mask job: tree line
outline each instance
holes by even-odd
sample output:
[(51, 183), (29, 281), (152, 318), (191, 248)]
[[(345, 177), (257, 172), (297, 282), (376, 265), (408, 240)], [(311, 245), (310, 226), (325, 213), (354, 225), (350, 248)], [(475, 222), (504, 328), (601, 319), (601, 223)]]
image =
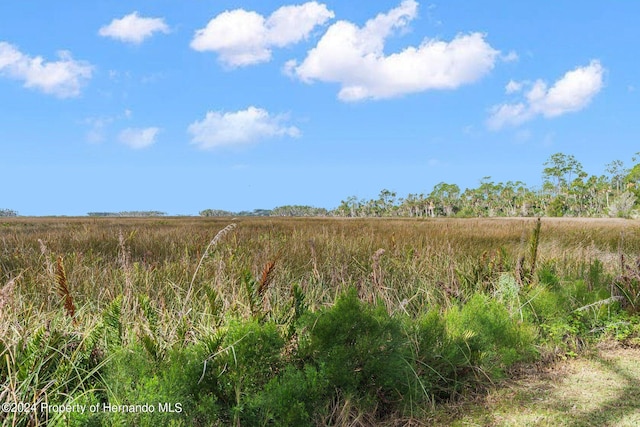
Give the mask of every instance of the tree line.
[(166, 214), (165, 212), (157, 211), (123, 211), (119, 212), (91, 212), (87, 213), (87, 216), (96, 217), (150, 217), (165, 216)]
[[(449, 216), (468, 217), (522, 216), (621, 217), (630, 217), (638, 214), (640, 199), (640, 162), (628, 169), (620, 159), (606, 165), (606, 175), (589, 175), (573, 155), (555, 153), (545, 162), (542, 174), (543, 184), (541, 188), (531, 188), (521, 181), (493, 182), (490, 175), (481, 179), (479, 187), (462, 190), (457, 184), (439, 182), (429, 194), (410, 194), (403, 198), (398, 198), (396, 193), (388, 190), (382, 190), (377, 199), (362, 200), (353, 196), (342, 201), (339, 207), (332, 211), (334, 215), (351, 217), (372, 216), (445, 217)], [(632, 159), (633, 163), (640, 161), (640, 151)]]
[[(399, 217), (508, 217), (517, 216), (628, 217), (637, 216), (640, 205), (640, 162), (640, 152), (631, 158), (635, 165), (627, 168), (622, 161), (616, 160), (606, 165), (606, 175), (589, 175), (573, 155), (555, 153), (544, 163), (542, 188), (533, 188), (520, 181), (494, 182), (489, 175), (481, 179), (479, 187), (462, 190), (457, 184), (442, 182), (436, 184), (430, 193), (410, 194), (399, 198), (396, 192), (385, 189), (380, 192), (377, 198), (367, 200), (352, 196), (342, 201), (334, 210), (298, 205), (277, 207), (271, 210), (258, 210), (260, 215), (281, 216)], [(230, 216), (253, 215), (249, 212), (234, 213), (227, 211), (209, 209), (199, 213), (203, 216)]]
[[(200, 212), (200, 216), (212, 217), (225, 216), (299, 216), (380, 217), (507, 217), (517, 216), (622, 217), (626, 218), (640, 216), (640, 151), (632, 157), (633, 166), (627, 168), (621, 160), (615, 160), (606, 165), (604, 175), (589, 175), (574, 156), (561, 153), (552, 154), (543, 165), (542, 177), (544, 182), (540, 188), (531, 187), (520, 181), (494, 182), (489, 175), (482, 178), (478, 187), (462, 190), (457, 184), (442, 182), (435, 185), (430, 193), (409, 194), (405, 197), (399, 197), (396, 192), (383, 189), (375, 199), (362, 199), (352, 196), (342, 200), (339, 206), (330, 210), (324, 208), (304, 205), (285, 205), (270, 209), (255, 209), (251, 211), (234, 212), (220, 209), (206, 209)], [(165, 216), (163, 211), (127, 211), (123, 212), (89, 212), (87, 216), (100, 217), (136, 217)], [(16, 211), (9, 209), (0, 209), (0, 217), (10, 217), (19, 215)]]

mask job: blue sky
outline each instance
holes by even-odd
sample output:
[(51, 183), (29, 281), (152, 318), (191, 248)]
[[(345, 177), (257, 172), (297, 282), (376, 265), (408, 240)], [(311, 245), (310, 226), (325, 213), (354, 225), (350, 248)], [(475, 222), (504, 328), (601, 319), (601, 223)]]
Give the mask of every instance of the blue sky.
[(618, 159), (630, 167), (632, 155), (639, 151), (640, 62), (638, 56), (640, 2), (442, 1), (310, 2), (170, 0), (156, 1), (37, 1), (0, 3), (0, 206), (27, 215), (81, 215), (96, 211), (157, 210), (172, 214), (196, 214), (202, 209), (249, 210), (291, 204), (304, 204), (332, 208), (348, 197), (373, 198), (384, 188), (402, 195), (430, 192), (438, 182), (457, 183), (461, 188), (476, 187), (482, 177), (491, 176), (494, 181), (522, 180), (531, 186), (541, 185), (542, 164), (555, 152), (574, 155), (589, 174), (604, 174), (605, 164)]

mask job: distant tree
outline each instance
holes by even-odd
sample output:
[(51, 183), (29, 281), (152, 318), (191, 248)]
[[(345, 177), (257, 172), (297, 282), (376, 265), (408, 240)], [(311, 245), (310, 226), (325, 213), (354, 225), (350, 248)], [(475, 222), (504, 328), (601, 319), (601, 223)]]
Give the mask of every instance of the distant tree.
[(548, 187), (553, 189), (554, 195), (559, 195), (565, 193), (573, 176), (577, 176), (582, 170), (582, 165), (576, 160), (574, 156), (561, 153), (555, 153), (544, 163), (543, 178)]
[(417, 217), (428, 216), (428, 202), (425, 198), (424, 194), (410, 194), (405, 197), (400, 204), (399, 209), (399, 214), (402, 216)]
[(606, 165), (605, 171), (609, 174), (611, 184), (611, 188), (618, 194), (622, 191), (625, 178), (630, 171), (624, 167), (624, 163), (619, 160), (615, 160)]
[[(635, 195), (635, 204), (638, 205), (640, 204), (640, 162), (631, 168), (628, 172), (624, 179), (624, 183), (627, 190)], [(633, 161), (640, 161), (640, 152), (633, 157)]]
[(568, 189), (567, 208), (568, 213), (573, 216), (582, 216), (586, 213), (587, 199), (589, 196), (588, 188), (585, 179), (588, 175), (586, 172), (580, 171), (578, 175), (571, 183)]
[(326, 216), (328, 211), (324, 208), (318, 208), (310, 206), (302, 205), (286, 205), (277, 207), (271, 210), (271, 216), (292, 216), (296, 217), (311, 216)]
[(631, 217), (632, 212), (634, 205), (636, 202), (636, 196), (632, 192), (626, 191), (618, 196), (614, 199), (609, 207), (608, 213), (610, 217), (618, 217), (627, 218)]
[(9, 209), (0, 209), (0, 217), (14, 217), (18, 216), (18, 213), (16, 211)]
[(91, 212), (87, 213), (88, 216), (97, 217), (146, 217), (165, 216), (166, 213), (159, 211), (122, 211), (120, 212)]
[(229, 211), (217, 209), (205, 209), (207, 210), (200, 211), (199, 214), (200, 216), (209, 217), (220, 217), (235, 216), (235, 213)]
[(454, 184), (449, 184), (441, 181), (440, 183), (436, 184), (429, 196), (430, 199), (434, 200), (436, 206), (437, 214), (441, 214), (447, 216), (453, 216), (459, 209), (458, 203), (460, 196), (460, 189), (458, 185)]
[(378, 198), (375, 203), (377, 210), (377, 216), (390, 216), (394, 215), (397, 209), (396, 202), (397, 193), (386, 189), (383, 189), (379, 194)]
[(118, 216), (129, 217), (148, 217), (165, 216), (166, 214), (165, 212), (157, 211), (122, 211), (118, 213)]
[(351, 217), (362, 216), (362, 207), (363, 203), (355, 196), (351, 196), (341, 202), (340, 206), (334, 210), (334, 214), (337, 216)]
[(625, 177), (624, 181), (628, 186), (628, 184), (632, 184), (632, 186), (637, 184), (640, 183), (640, 164), (636, 164), (635, 166), (630, 169)]
[(546, 211), (546, 215), (553, 217), (561, 217), (565, 215), (568, 210), (566, 199), (564, 195), (559, 195), (554, 197), (548, 205)]

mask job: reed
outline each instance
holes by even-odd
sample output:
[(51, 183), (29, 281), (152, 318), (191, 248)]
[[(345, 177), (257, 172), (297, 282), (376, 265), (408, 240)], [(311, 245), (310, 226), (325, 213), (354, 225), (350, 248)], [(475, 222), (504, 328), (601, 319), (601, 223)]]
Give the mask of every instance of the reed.
[(73, 298), (69, 289), (62, 256), (58, 256), (56, 264), (55, 278), (56, 280), (58, 294), (63, 298), (63, 305), (65, 309), (67, 316), (72, 320), (74, 324), (77, 324), (76, 315), (76, 310)]
[(2, 315), (5, 309), (5, 307), (10, 305), (13, 299), (15, 285), (18, 278), (11, 278), (0, 290), (0, 320), (3, 316)]
[(274, 260), (267, 262), (264, 267), (262, 271), (257, 290), (259, 296), (263, 298), (269, 286), (272, 282), (275, 268), (276, 264), (275, 258)]

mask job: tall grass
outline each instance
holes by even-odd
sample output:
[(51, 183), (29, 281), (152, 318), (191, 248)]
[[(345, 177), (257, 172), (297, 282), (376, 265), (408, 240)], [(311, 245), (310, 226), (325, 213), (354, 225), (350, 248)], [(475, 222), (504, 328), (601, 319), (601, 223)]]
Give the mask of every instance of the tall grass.
[[(431, 405), (487, 378), (492, 379), (511, 363), (531, 357), (531, 343), (536, 334), (531, 325), (541, 325), (537, 335), (553, 341), (560, 351), (572, 348), (566, 336), (603, 329), (601, 318), (614, 316), (618, 302), (639, 311), (638, 266), (625, 260), (640, 257), (640, 225), (627, 220), (435, 219), (306, 219), (242, 218), (237, 220), (201, 218), (101, 219), (69, 218), (46, 219), (8, 218), (0, 229), (0, 340), (2, 394), (4, 401), (98, 402), (117, 401), (136, 403), (136, 399), (183, 399), (189, 418), (164, 418), (175, 423), (209, 425), (215, 413), (220, 423), (255, 423), (286, 419), (304, 422), (363, 423)], [(95, 423), (157, 424), (158, 420), (141, 414), (127, 420), (121, 414)], [(44, 413), (18, 419), (5, 416), (2, 422), (26, 425), (47, 420)], [(276, 406), (269, 394), (298, 402), (295, 410)], [(354, 345), (346, 353), (330, 343), (337, 337)], [(257, 346), (264, 350), (252, 363), (251, 348)], [(76, 414), (75, 422), (88, 423), (93, 419)], [(119, 383), (129, 375), (140, 385)], [(353, 326), (358, 324), (360, 339), (353, 341)], [(274, 366), (252, 366), (264, 358)], [(388, 369), (383, 377), (366, 371)], [(19, 370), (30, 365), (31, 375)], [(325, 402), (319, 409), (312, 399)], [(406, 397), (416, 404), (402, 405)]]

